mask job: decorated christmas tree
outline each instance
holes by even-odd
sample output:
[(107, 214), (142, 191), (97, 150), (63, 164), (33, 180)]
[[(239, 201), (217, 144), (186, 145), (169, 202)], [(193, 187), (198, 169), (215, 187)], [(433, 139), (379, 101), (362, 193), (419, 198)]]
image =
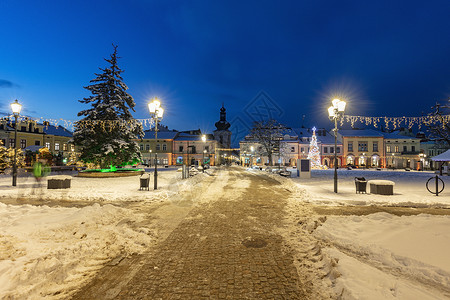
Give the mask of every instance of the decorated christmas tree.
[(117, 46), (114, 46), (114, 50), (109, 59), (104, 60), (110, 65), (105, 68), (99, 68), (103, 73), (95, 74), (96, 78), (90, 81), (92, 84), (86, 87), (93, 95), (78, 101), (82, 103), (92, 105), (89, 109), (79, 112), (77, 116), (85, 116), (75, 124), (74, 139), (75, 144), (80, 146), (80, 159), (86, 163), (99, 165), (103, 168), (119, 165), (140, 157), (140, 153), (138, 145), (134, 140), (144, 135), (143, 131), (142, 124), (135, 120), (129, 110), (134, 110), (135, 103), (133, 97), (126, 92), (128, 88), (120, 75), (123, 71), (118, 66)]
[(315, 127), (312, 128), (313, 132), (313, 135), (311, 139), (310, 145), (310, 149), (307, 158), (311, 160), (311, 167), (314, 168), (321, 168), (320, 150), (317, 144), (317, 138), (315, 133), (316, 129)]
[[(25, 155), (21, 148), (17, 149), (16, 162), (16, 164), (18, 168), (25, 167)], [(7, 153), (7, 157), (8, 167), (13, 167), (14, 159), (15, 148), (8, 148)]]
[(0, 139), (0, 173), (3, 173), (4, 171), (8, 166), (8, 161), (7, 150), (4, 146), (2, 141)]

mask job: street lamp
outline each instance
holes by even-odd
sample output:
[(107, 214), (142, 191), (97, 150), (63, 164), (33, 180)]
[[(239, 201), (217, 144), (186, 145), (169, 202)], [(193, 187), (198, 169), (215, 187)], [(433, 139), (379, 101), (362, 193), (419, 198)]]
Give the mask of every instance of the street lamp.
[(206, 135), (202, 135), (202, 137), (201, 138), (204, 144), (204, 147), (202, 161), (202, 165), (203, 169), (202, 169), (203, 171), (203, 173), (206, 165), (205, 160), (206, 148), (205, 150), (206, 139)]
[(346, 103), (345, 101), (342, 101), (338, 99), (334, 99), (333, 101), (332, 99), (332, 106), (329, 107), (328, 110), (330, 120), (334, 121), (334, 126), (335, 124), (334, 131), (335, 142), (334, 161), (334, 165), (335, 169), (334, 174), (334, 192), (337, 193), (337, 166), (338, 162), (337, 157), (337, 139), (338, 123), (338, 119), (340, 119), (344, 114)]
[[(149, 112), (155, 123), (155, 148), (157, 141), (158, 123), (159, 120), (162, 120), (163, 116), (164, 110), (160, 105), (161, 105), (159, 100), (155, 97), (152, 102), (148, 104)], [(158, 189), (157, 188), (157, 153), (155, 150), (155, 161), (154, 182), (154, 190)]]
[(13, 167), (13, 173), (12, 186), (16, 186), (17, 184), (17, 161), (16, 163), (17, 155), (17, 145), (18, 147), (17, 138), (18, 119), (22, 106), (22, 105), (18, 103), (18, 102), (17, 98), (12, 104), (11, 102), (11, 107), (15, 120), (15, 145)]

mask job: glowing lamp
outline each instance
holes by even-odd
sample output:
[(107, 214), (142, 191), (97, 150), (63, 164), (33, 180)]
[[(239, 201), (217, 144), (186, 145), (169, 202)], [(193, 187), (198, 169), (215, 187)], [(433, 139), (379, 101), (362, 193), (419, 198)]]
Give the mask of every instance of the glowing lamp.
[(339, 112), (343, 112), (345, 111), (346, 103), (345, 101), (339, 101), (337, 105), (338, 110)]
[(202, 135), (202, 141), (205, 142), (206, 142), (206, 136), (204, 135)]
[(335, 117), (335, 110), (334, 106), (330, 106), (328, 109), (329, 118), (330, 117), (332, 118)]
[(158, 107), (157, 112), (157, 117), (162, 119), (163, 117), (164, 109), (160, 107)]
[(17, 98), (12, 104), (11, 102), (11, 108), (14, 115), (19, 115), (22, 107), (22, 105), (18, 103), (18, 102)]
[(254, 147), (252, 145), (251, 147), (251, 151), (253, 152), (254, 151)]

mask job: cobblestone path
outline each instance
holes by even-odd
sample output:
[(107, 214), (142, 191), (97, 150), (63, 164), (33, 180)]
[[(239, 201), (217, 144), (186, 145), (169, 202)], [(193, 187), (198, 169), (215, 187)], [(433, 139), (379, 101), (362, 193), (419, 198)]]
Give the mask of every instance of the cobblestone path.
[[(284, 252), (282, 237), (276, 233), (275, 229), (283, 218), (283, 211), (289, 192), (281, 188), (277, 182), (265, 176), (251, 174), (240, 169), (230, 169), (228, 176), (228, 181), (221, 194), (211, 192), (201, 200), (169, 235), (146, 254), (144, 259), (140, 258), (132, 277), (112, 298), (119, 299), (309, 299), (301, 287), (291, 254)], [(75, 299), (86, 299), (90, 294), (83, 290)], [(214, 182), (207, 188), (214, 189)], [(91, 294), (95, 286), (90, 286)]]

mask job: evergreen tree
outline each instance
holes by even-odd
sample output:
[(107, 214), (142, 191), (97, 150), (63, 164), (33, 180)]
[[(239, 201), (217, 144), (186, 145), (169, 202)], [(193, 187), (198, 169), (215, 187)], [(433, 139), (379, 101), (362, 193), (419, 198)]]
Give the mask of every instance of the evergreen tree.
[(310, 149), (307, 158), (311, 160), (311, 167), (314, 168), (321, 168), (320, 150), (317, 144), (317, 138), (315, 133), (316, 127), (312, 128), (313, 132), (313, 135), (310, 144)]
[(3, 143), (1, 139), (0, 141), (0, 173), (3, 173), (4, 171), (8, 166), (8, 161), (7, 150), (3, 145)]
[[(25, 167), (25, 155), (21, 148), (17, 149), (16, 162), (16, 164), (18, 168)], [(8, 148), (7, 151), (7, 159), (8, 167), (13, 167), (14, 159), (15, 148)]]
[(133, 117), (129, 110), (134, 108), (135, 104), (133, 97), (126, 92), (128, 88), (120, 75), (123, 71), (118, 66), (117, 46), (113, 46), (115, 51), (110, 55), (110, 59), (104, 59), (110, 65), (105, 68), (99, 68), (103, 73), (95, 74), (96, 78), (90, 81), (92, 84), (86, 87), (93, 95), (78, 101), (85, 104), (90, 104), (91, 108), (79, 112), (77, 116), (84, 116), (84, 118), (75, 124), (74, 140), (75, 144), (80, 146), (80, 159), (87, 163), (97, 164), (104, 168), (113, 165), (119, 165), (131, 161), (136, 158), (140, 160), (140, 154), (138, 145), (134, 140), (144, 135), (142, 125), (137, 121)]

